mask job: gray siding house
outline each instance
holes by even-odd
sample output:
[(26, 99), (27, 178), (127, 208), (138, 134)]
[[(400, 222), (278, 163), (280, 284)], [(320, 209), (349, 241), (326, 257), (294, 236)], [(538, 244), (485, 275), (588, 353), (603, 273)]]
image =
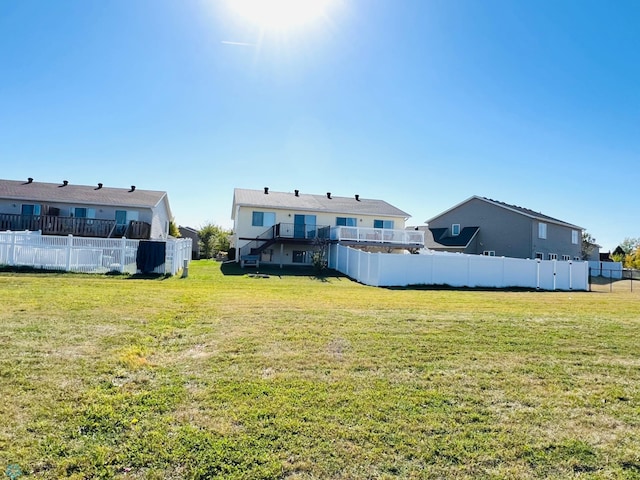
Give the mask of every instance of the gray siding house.
[(126, 188), (107, 187), (100, 183), (94, 186), (72, 184), (65, 180), (60, 183), (50, 183), (38, 182), (29, 177), (26, 181), (20, 181), (0, 179), (0, 231), (19, 231), (24, 230), (39, 231), (44, 235), (68, 235), (105, 238), (119, 238), (123, 236), (132, 239), (167, 239), (170, 221), (172, 216), (166, 191), (141, 190), (133, 186)]
[(582, 232), (583, 228), (528, 209), (483, 197), (474, 196), (426, 221), (427, 227), (417, 227), (425, 232), (425, 246), (431, 250), (519, 258), (539, 258), (545, 260), (581, 260)]

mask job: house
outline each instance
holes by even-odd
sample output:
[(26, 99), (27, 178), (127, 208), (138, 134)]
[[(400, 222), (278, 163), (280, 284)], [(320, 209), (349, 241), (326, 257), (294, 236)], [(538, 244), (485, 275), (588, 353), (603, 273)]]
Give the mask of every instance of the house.
[(179, 226), (178, 229), (182, 238), (191, 238), (192, 242), (192, 252), (191, 256), (192, 260), (200, 259), (200, 251), (199, 238), (198, 231), (192, 227), (184, 226)]
[(418, 227), (425, 232), (425, 246), (431, 250), (519, 258), (536, 258), (546, 260), (582, 260), (582, 234), (583, 228), (525, 208), (478, 196), (473, 196), (428, 220), (426, 227)]
[(117, 188), (107, 187), (100, 183), (94, 186), (76, 185), (65, 180), (61, 183), (51, 183), (37, 182), (31, 177), (24, 181), (0, 180), (0, 231), (7, 230), (18, 231), (23, 230), (40, 231), (44, 235), (70, 235), (88, 237), (126, 237), (132, 239), (166, 239), (169, 231), (169, 223), (172, 217), (168, 199), (166, 192), (137, 189), (134, 185), (129, 188)]
[(312, 264), (312, 254), (332, 242), (353, 246), (362, 249), (397, 251), (424, 247), (424, 233), (404, 230), (409, 214), (382, 200), (360, 198), (359, 194), (352, 197), (335, 197), (329, 192), (324, 195), (304, 194), (297, 190), (290, 192), (275, 192), (266, 187), (262, 190), (235, 189), (231, 217), (234, 223), (231, 245), (236, 261), (244, 262), (295, 265)]

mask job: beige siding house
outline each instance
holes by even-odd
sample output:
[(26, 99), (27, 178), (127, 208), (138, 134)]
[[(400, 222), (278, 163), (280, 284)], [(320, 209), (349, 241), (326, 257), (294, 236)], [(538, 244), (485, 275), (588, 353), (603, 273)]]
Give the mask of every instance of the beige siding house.
[(358, 195), (347, 197), (334, 196), (330, 192), (322, 195), (300, 193), (297, 189), (292, 192), (275, 192), (268, 189), (254, 190), (236, 188), (234, 192), (233, 204), (231, 217), (234, 223), (232, 242), (236, 260), (241, 261), (245, 258), (257, 258), (260, 262), (283, 265), (310, 264), (312, 254), (320, 244), (334, 242), (352, 245), (364, 249), (384, 249), (388, 251), (423, 247), (423, 232), (412, 232), (405, 230), (405, 223), (410, 215), (382, 200), (362, 198)]

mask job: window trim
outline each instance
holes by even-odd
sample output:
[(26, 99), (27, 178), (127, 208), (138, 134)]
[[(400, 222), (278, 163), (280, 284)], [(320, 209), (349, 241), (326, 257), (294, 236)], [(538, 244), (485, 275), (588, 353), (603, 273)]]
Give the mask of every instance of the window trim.
[(562, 261), (571, 261), (571, 256), (569, 255), (562, 255)]
[(551, 260), (557, 260), (557, 254), (555, 253), (548, 253), (548, 259)]
[(535, 252), (535, 259), (542, 260), (544, 259), (544, 254), (541, 252)]

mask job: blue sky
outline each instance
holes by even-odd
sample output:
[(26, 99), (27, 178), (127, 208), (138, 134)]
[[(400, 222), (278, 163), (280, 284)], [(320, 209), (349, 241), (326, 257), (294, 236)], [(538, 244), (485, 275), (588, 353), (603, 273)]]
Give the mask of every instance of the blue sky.
[(232, 11), (226, 0), (0, 0), (0, 178), (96, 184), (168, 191), (176, 223), (198, 227), (209, 221), (229, 227), (233, 187), (302, 192), (383, 199), (413, 215), (408, 224), (418, 224), (475, 194), (526, 207), (586, 228), (607, 251), (626, 238), (640, 236), (637, 194), (640, 142), (640, 1), (336, 0), (323, 16), (299, 28), (278, 31), (265, 29)]

